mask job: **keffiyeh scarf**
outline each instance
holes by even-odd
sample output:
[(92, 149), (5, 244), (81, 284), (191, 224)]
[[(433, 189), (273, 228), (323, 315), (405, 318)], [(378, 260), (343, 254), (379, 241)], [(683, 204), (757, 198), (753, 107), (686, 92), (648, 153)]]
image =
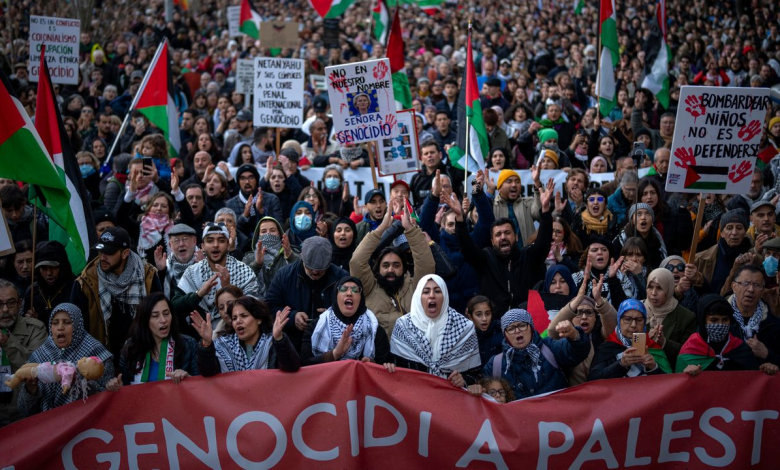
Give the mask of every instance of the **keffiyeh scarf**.
[[(357, 318), (350, 335), (352, 342), (348, 351), (339, 359), (350, 359), (359, 360), (364, 357), (368, 357), (373, 360), (375, 356), (375, 339), (378, 326), (378, 322), (373, 312), (367, 310)], [(321, 315), (312, 334), (312, 350), (315, 356), (321, 355), (335, 348), (347, 326), (337, 317), (332, 308), (330, 308)]]
[(172, 251), (168, 255), (166, 263), (167, 267), (166, 272), (166, 281), (164, 287), (164, 293), (169, 299), (172, 298), (171, 285), (177, 285), (187, 268), (194, 264), (196, 259), (195, 252), (187, 262), (182, 263), (177, 260)]
[(105, 322), (106, 334), (108, 330), (108, 323), (112, 314), (112, 298), (131, 307), (133, 318), (135, 314), (135, 308), (142, 299), (147, 295), (144, 276), (144, 263), (138, 254), (130, 251), (125, 270), (119, 275), (104, 272), (98, 264), (97, 269), (100, 303)]
[(750, 339), (758, 333), (760, 324), (763, 319), (764, 311), (764, 302), (760, 300), (755, 311), (746, 324), (743, 316), (736, 305), (736, 296), (732, 296), (731, 300), (731, 304), (734, 311), (734, 318), (744, 334), (745, 339)]
[(214, 340), (214, 344), (218, 361), (222, 372), (232, 372), (250, 370), (269, 369), (270, 350), (272, 345), (272, 335), (268, 334), (262, 334), (253, 349), (250, 357), (247, 357), (246, 351), (242, 345), (236, 334), (232, 334), (218, 337)]
[(167, 241), (167, 233), (173, 228), (174, 224), (170, 219), (167, 214), (153, 214), (149, 213), (143, 217), (140, 224), (140, 233), (138, 245), (138, 249), (139, 253), (151, 248), (158, 244), (164, 237)]
[[(259, 290), (255, 273), (245, 264), (238, 261), (230, 255), (226, 255), (226, 267), (230, 276), (230, 284), (242, 289), (245, 295), (251, 295), (256, 296)], [(203, 284), (215, 274), (212, 269), (207, 259), (205, 259), (187, 268), (179, 281), (178, 286), (183, 292), (188, 293), (197, 292)], [(217, 291), (222, 287), (219, 280), (214, 287), (203, 297), (199, 305), (207, 312), (214, 314), (216, 311), (216, 304), (215, 300)], [(215, 314), (212, 319), (215, 324), (220, 318)]]

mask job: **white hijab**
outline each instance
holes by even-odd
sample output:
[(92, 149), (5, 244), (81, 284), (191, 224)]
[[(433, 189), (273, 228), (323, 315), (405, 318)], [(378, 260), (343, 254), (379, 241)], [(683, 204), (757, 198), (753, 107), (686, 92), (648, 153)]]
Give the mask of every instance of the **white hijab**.
[[(449, 299), (448, 292), (445, 281), (439, 275), (431, 274), (423, 277), (418, 283), (413, 295), (410, 313), (410, 318), (413, 324), (424, 333), (431, 346), (433, 361), (438, 361), (440, 357), (441, 347), (442, 333), (446, 325), (449, 314)], [(426, 285), (431, 279), (441, 288), (443, 295), (443, 301), (438, 315), (434, 318), (430, 318), (426, 313), (422, 301), (423, 291)]]

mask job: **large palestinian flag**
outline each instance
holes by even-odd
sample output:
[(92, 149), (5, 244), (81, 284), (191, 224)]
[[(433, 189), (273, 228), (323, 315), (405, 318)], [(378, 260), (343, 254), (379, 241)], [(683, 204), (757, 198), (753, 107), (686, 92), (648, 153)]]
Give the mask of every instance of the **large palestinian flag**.
[(652, 26), (650, 35), (645, 46), (645, 77), (642, 84), (642, 88), (646, 88), (656, 95), (657, 99), (664, 109), (668, 109), (670, 102), (670, 86), (668, 72), (668, 65), (671, 59), (671, 53), (665, 39), (666, 33), (666, 15), (665, 0), (658, 0), (656, 7), (656, 18)]
[(405, 67), (405, 48), (403, 40), (398, 10), (396, 9), (391, 28), (390, 37), (387, 44), (387, 56), (389, 60), (393, 90), (397, 110), (402, 110), (412, 108), (412, 98), (407, 73)]
[(260, 24), (262, 19), (258, 12), (253, 7), (250, 0), (242, 0), (241, 3), (240, 8), (239, 31), (255, 39), (259, 39)]
[(60, 180), (64, 183), (69, 194), (69, 199), (66, 203), (68, 210), (67, 220), (58, 221), (51, 215), (55, 202), (49, 199), (41, 200), (34, 184), (30, 189), (30, 198), (43, 212), (50, 215), (49, 232), (49, 239), (58, 241), (65, 246), (70, 264), (74, 273), (80, 273), (87, 264), (90, 248), (97, 240), (87, 191), (74, 153), (66, 134), (61, 116), (58, 110), (48, 67), (45, 61), (45, 45), (42, 49), (36, 106), (35, 125), (40, 137), (56, 167)]
[(600, 0), (600, 37), (601, 41), (600, 62), (599, 72), (597, 80), (597, 86), (599, 101), (599, 111), (603, 116), (607, 116), (615, 106), (617, 101), (617, 96), (614, 69), (619, 62), (619, 46), (617, 32), (615, 8), (615, 0)]
[(322, 18), (337, 18), (343, 15), (347, 8), (353, 4), (356, 0), (309, 0), (312, 6)]
[(137, 100), (133, 109), (142, 112), (151, 123), (161, 130), (169, 144), (169, 153), (171, 158), (178, 157), (181, 145), (178, 121), (178, 112), (173, 98), (175, 94), (168, 56), (168, 41), (164, 40), (157, 52), (146, 74), (139, 90)]

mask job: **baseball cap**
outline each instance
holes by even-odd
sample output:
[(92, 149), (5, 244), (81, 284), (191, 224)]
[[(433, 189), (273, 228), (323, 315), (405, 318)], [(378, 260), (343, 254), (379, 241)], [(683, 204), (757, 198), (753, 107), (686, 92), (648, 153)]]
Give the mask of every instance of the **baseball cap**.
[(144, 74), (143, 72), (139, 70), (136, 70), (132, 72), (130, 76), (131, 80), (135, 80), (137, 79), (142, 80), (144, 76)]
[(107, 254), (111, 255), (117, 252), (117, 251), (130, 248), (130, 238), (128, 233), (124, 228), (118, 227), (108, 227), (99, 238), (99, 243), (94, 246), (94, 249)]
[(202, 235), (202, 239), (205, 239), (209, 235), (215, 234), (219, 234), (223, 235), (226, 239), (230, 240), (230, 235), (226, 225), (223, 223), (208, 222), (205, 226)]
[(410, 191), (410, 187), (409, 184), (405, 181), (400, 179), (395, 181), (390, 185), (390, 189), (391, 189), (398, 185), (401, 185), (405, 187), (407, 191)]
[(381, 190), (377, 189), (372, 189), (366, 193), (364, 200), (364, 204), (368, 204), (375, 195), (379, 195), (386, 201), (385, 195), (384, 194)]
[(752, 204), (751, 209), (751, 214), (760, 208), (766, 206), (770, 207), (774, 209), (775, 207), (776, 206), (769, 201), (767, 200), (760, 200)]
[(251, 111), (245, 109), (241, 109), (237, 114), (236, 119), (239, 121), (253, 121), (253, 115)]
[(328, 104), (326, 99), (325, 99), (321, 97), (315, 97), (312, 104), (314, 112), (325, 112), (327, 109)]

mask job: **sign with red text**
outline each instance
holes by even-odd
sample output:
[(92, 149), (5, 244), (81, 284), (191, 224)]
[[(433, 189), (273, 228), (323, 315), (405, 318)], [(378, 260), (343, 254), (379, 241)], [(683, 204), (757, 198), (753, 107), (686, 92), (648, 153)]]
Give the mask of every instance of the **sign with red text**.
[(33, 82), (38, 82), (41, 48), (42, 44), (46, 46), (46, 60), (53, 83), (73, 85), (78, 84), (79, 72), (79, 57), (80, 21), (76, 19), (36, 16), (30, 16), (30, 27), (29, 46), (30, 54), (28, 66), (29, 80)]
[(671, 150), (671, 155), (665, 191), (672, 192), (732, 194), (748, 193), (766, 117), (770, 104), (769, 88), (742, 88), (683, 86), (681, 90)]
[(325, 72), (327, 79), (328, 93), (338, 144), (353, 144), (391, 138), (397, 122), (395, 112), (396, 108), (393, 93), (389, 59), (388, 58), (326, 67)]
[(320, 468), (361, 469), (439, 468), (500, 469), (533, 468), (543, 469), (648, 468), (681, 469), (732, 468), (775, 469), (780, 461), (779, 377), (770, 377), (758, 372), (706, 372), (694, 378), (681, 374), (598, 381), (537, 398), (502, 405), (453, 387), (448, 381), (420, 372), (399, 370), (392, 375), (379, 365), (345, 361), (304, 368), (295, 374), (278, 371), (251, 371), (185, 379), (180, 385), (169, 381), (123, 387), (118, 393), (105, 392), (0, 429), (0, 468), (30, 469), (145, 468), (175, 469)]

